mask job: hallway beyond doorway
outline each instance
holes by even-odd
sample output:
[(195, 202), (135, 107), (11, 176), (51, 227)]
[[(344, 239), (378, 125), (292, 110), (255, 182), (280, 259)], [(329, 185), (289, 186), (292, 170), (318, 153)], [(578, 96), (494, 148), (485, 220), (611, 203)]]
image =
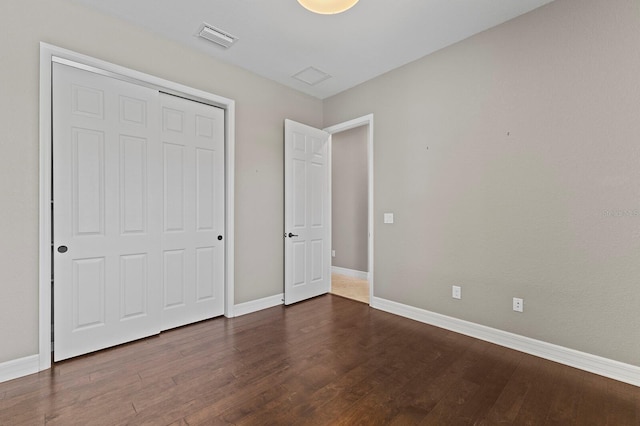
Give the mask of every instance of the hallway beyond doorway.
[(368, 304), (370, 303), (369, 296), (369, 281), (344, 275), (332, 273), (331, 292), (332, 294), (340, 296), (361, 302)]

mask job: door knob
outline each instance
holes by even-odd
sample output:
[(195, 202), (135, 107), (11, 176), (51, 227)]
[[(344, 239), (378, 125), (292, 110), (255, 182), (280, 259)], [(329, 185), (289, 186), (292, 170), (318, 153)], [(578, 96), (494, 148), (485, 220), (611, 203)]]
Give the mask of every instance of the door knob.
[(289, 238), (296, 237), (299, 235), (295, 234), (294, 234), (290, 232), (288, 235)]
[(60, 253), (66, 253), (68, 250), (67, 246), (62, 245), (57, 248), (57, 251)]
[(218, 240), (222, 240), (223, 238), (222, 234), (221, 236), (220, 234), (217, 238)]

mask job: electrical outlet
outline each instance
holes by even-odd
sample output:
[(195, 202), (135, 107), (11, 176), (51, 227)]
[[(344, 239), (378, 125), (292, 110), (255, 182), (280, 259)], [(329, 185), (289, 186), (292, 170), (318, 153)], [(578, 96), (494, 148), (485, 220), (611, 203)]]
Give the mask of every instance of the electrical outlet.
[(334, 257), (336, 257), (336, 251), (334, 250), (331, 251), (331, 256)]
[(459, 286), (452, 286), (452, 297), (455, 299), (461, 299), (461, 287)]
[(513, 300), (513, 311), (519, 312), (523, 312), (523, 299), (514, 297)]

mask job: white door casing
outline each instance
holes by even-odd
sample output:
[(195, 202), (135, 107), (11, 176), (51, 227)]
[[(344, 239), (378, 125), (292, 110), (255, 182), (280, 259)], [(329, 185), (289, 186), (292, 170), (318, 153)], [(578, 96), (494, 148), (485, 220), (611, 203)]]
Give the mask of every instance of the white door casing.
[(360, 117), (322, 129), (331, 135), (358, 127), (363, 126), (367, 126), (368, 130), (367, 140), (368, 152), (368, 273), (370, 306), (374, 299), (374, 204), (374, 169), (373, 165), (374, 161), (373, 137), (374, 129), (374, 114), (370, 114)]
[(162, 272), (163, 276), (162, 315), (163, 330), (218, 316), (224, 314), (224, 257), (225, 253), (224, 222), (224, 110), (212, 106), (161, 93), (161, 128), (163, 179)]
[(330, 136), (328, 132), (289, 120), (285, 120), (285, 221), (284, 225), (285, 255), (285, 304), (290, 304), (329, 292), (331, 280), (330, 267), (330, 243), (331, 237), (330, 220), (331, 208), (330, 201), (329, 146)]
[(158, 333), (160, 329), (160, 279), (161, 217), (154, 212), (160, 211), (160, 188), (153, 184), (161, 180), (158, 111), (158, 94), (155, 90), (59, 64), (53, 64), (53, 156), (54, 228), (54, 291), (55, 357), (56, 361)]

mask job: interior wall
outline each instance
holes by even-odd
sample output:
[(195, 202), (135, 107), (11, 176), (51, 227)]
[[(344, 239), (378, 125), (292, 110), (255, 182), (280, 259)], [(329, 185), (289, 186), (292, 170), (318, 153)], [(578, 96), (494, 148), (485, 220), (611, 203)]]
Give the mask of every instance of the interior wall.
[[(375, 113), (375, 296), (634, 365), (640, 365), (640, 261), (640, 166), (640, 3), (636, 0), (559, 0), (324, 101), (325, 127), (370, 113)], [(512, 297), (524, 298), (524, 313), (512, 312)], [(462, 286), (462, 300), (451, 299), (451, 285)], [(395, 212), (395, 224), (383, 225), (383, 212)]]
[(235, 303), (241, 303), (283, 292), (283, 189), (283, 120), (288, 118), (317, 127), (322, 125), (322, 102), (318, 100), (171, 42), (115, 18), (103, 15), (67, 0), (3, 0), (0, 9), (0, 58), (0, 118), (0, 201), (2, 209), (0, 228), (0, 346), (0, 363), (38, 353), (38, 284), (39, 78), (39, 42), (45, 42), (236, 100), (236, 134)]
[(353, 270), (367, 272), (368, 268), (368, 151), (367, 142), (368, 126), (362, 126), (332, 134), (332, 248), (336, 254), (332, 259), (332, 265)]

